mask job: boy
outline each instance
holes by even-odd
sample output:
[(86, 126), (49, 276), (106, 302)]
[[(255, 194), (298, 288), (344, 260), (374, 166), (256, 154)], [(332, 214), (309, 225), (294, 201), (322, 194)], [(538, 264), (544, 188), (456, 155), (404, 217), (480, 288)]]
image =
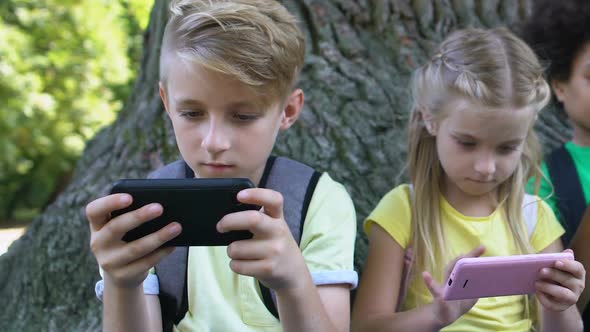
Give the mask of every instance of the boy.
[[(356, 223), (354, 207), (344, 188), (324, 173), (319, 179), (309, 203), (299, 246), (294, 239), (283, 217), (283, 195), (273, 190), (263, 188), (268, 161), (278, 133), (291, 127), (301, 112), (304, 101), (303, 91), (294, 87), (304, 59), (304, 40), (295, 20), (282, 5), (273, 0), (201, 1), (172, 1), (171, 16), (164, 33), (160, 62), (160, 95), (173, 126), (180, 153), (195, 177), (248, 177), (259, 187), (240, 192), (237, 197), (240, 202), (262, 206), (262, 210), (233, 213), (225, 216), (217, 225), (218, 231), (248, 230), (254, 234), (253, 239), (234, 242), (227, 247), (189, 247), (186, 284), (188, 309), (175, 326), (174, 330), (307, 331), (349, 330), (349, 288), (356, 286), (357, 278), (352, 266)], [(162, 206), (152, 204), (109, 220), (110, 212), (128, 206), (132, 198), (125, 194), (115, 194), (92, 201), (86, 208), (91, 230), (91, 247), (102, 270), (104, 279), (97, 287), (99, 297), (103, 288), (103, 330), (149, 331), (161, 329), (163, 323), (157, 289), (158, 272), (152, 269), (175, 249), (159, 247), (182, 232), (179, 223), (172, 223), (159, 231), (127, 244), (120, 239), (127, 231), (161, 214)], [(256, 280), (275, 292), (280, 321), (271, 315), (263, 304)]]

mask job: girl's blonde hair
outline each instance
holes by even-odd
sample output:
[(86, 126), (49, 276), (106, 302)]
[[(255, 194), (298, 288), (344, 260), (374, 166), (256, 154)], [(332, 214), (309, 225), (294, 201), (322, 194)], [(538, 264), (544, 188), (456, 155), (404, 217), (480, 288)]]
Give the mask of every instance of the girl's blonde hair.
[(235, 0), (231, 1), (221, 0), (212, 1), (198, 0), (173, 0), (170, 5), (170, 17), (164, 32), (160, 60), (160, 80), (166, 88), (170, 66), (180, 65), (175, 60), (187, 64), (197, 64), (217, 72), (230, 76), (251, 87), (257, 94), (265, 105), (286, 97), (295, 84), (304, 62), (305, 47), (304, 38), (295, 18), (276, 0)]
[[(492, 108), (507, 107), (522, 108), (530, 105), (538, 112), (546, 105), (550, 97), (550, 89), (543, 77), (543, 69), (533, 51), (520, 39), (504, 28), (486, 30), (472, 28), (454, 32), (443, 41), (433, 58), (426, 64), (415, 71), (413, 79), (413, 92), (414, 102), (409, 125), (409, 157), (408, 170), (414, 190), (412, 209), (412, 245), (415, 257), (414, 271), (433, 271), (436, 278), (440, 280), (445, 266), (452, 257), (448, 257), (440, 212), (443, 172), (437, 154), (435, 137), (427, 131), (421, 111), (428, 111), (438, 123), (443, 119), (445, 106), (456, 97), (461, 97)], [(522, 253), (531, 253), (532, 249), (522, 213), (522, 205), (526, 180), (540, 174), (539, 164), (541, 157), (540, 145), (531, 125), (528, 131), (520, 161), (515, 171), (498, 189), (498, 203), (512, 233), (516, 248)], [(443, 258), (448, 261), (437, 261), (436, 257)]]

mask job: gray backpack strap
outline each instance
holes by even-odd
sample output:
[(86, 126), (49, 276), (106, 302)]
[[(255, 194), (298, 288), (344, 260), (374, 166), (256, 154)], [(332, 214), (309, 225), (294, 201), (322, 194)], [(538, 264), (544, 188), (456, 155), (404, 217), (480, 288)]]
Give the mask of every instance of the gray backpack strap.
[(283, 211), (285, 220), (297, 244), (300, 243), (302, 231), (308, 205), (318, 180), (321, 174), (310, 167), (299, 162), (283, 157), (276, 157), (268, 175), (264, 187), (280, 192), (284, 199)]
[[(283, 157), (271, 157), (271, 167), (267, 167), (269, 170), (266, 181), (262, 180), (261, 186), (280, 192), (283, 196), (283, 208), (284, 218), (290, 230), (293, 237), (298, 245), (300, 244), (305, 219), (310, 201), (321, 174), (310, 167), (299, 162)], [(279, 318), (278, 311), (276, 305), (276, 296), (274, 291), (269, 289), (258, 282), (260, 288), (263, 301), (267, 309), (277, 318)]]
[[(173, 253), (163, 259), (155, 267), (159, 282), (159, 296), (162, 318), (163, 331), (168, 332), (173, 331), (173, 325), (180, 322), (188, 310), (188, 293), (186, 288), (187, 284), (186, 279), (187, 275), (188, 257), (188, 247), (176, 247)], [(193, 177), (192, 171), (183, 160), (179, 160), (158, 169), (147, 176), (151, 179), (169, 179)]]
[(158, 276), (160, 289), (159, 296), (162, 318), (163, 331), (168, 332), (173, 330), (173, 325), (179, 323), (185, 315), (188, 310), (187, 271), (188, 261), (188, 247), (176, 247), (174, 251), (168, 256), (161, 260), (156, 266), (156, 272)]

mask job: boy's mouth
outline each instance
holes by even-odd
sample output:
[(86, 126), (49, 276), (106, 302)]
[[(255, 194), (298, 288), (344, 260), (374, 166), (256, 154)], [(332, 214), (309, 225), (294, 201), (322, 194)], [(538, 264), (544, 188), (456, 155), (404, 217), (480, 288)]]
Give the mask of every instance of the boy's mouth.
[(230, 164), (211, 162), (207, 162), (209, 163), (201, 163), (201, 165), (208, 169), (212, 171), (219, 172), (227, 171), (234, 168), (235, 166)]

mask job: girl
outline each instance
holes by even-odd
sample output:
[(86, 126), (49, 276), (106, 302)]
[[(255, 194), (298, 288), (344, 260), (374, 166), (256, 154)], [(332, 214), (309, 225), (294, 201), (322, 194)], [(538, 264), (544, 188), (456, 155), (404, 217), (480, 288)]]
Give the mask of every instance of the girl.
[[(575, 304), (584, 287), (585, 270), (578, 261), (557, 261), (553, 268), (540, 270), (535, 300), (526, 296), (512, 296), (452, 301), (443, 301), (441, 281), (446, 279), (457, 258), (464, 257), (512, 255), (539, 252), (558, 252), (563, 250), (559, 237), (564, 231), (545, 202), (538, 202), (536, 222), (530, 236), (523, 215), (524, 185), (528, 176), (537, 174), (540, 149), (533, 127), (537, 114), (546, 104), (550, 96), (549, 86), (543, 78), (543, 70), (534, 54), (526, 44), (504, 28), (490, 30), (468, 29), (454, 33), (445, 40), (431, 61), (417, 70), (414, 77), (414, 103), (409, 125), (409, 173), (412, 184), (398, 186), (386, 195), (367, 219), (365, 227), (370, 242), (368, 255), (353, 313), (353, 330), (422, 331), (529, 331), (539, 323), (543, 331), (582, 331), (582, 323)], [(410, 247), (413, 253), (409, 273), (404, 270), (404, 254)]]

